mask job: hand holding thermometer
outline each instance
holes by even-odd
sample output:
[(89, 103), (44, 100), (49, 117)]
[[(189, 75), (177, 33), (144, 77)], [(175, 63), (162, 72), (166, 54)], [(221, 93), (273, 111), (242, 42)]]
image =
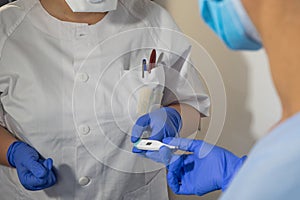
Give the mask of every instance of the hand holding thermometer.
[(159, 151), (159, 149), (163, 146), (165, 146), (173, 150), (176, 150), (177, 148), (177, 147), (165, 144), (159, 141), (155, 140), (142, 139), (140, 140), (133, 145), (138, 149), (143, 150), (155, 151)]

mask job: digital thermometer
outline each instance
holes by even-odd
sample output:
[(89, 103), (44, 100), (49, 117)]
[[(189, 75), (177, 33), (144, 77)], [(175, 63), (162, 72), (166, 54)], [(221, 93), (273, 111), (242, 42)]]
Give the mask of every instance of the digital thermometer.
[(163, 146), (165, 146), (171, 149), (176, 150), (177, 148), (177, 147), (165, 144), (159, 141), (155, 140), (152, 140), (142, 139), (140, 140), (133, 145), (138, 149), (143, 150), (155, 151), (159, 151), (159, 149)]

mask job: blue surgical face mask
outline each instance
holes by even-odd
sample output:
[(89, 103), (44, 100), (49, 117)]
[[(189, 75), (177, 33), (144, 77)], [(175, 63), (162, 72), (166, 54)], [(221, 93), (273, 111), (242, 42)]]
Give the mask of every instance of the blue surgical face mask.
[(234, 50), (257, 50), (262, 48), (262, 43), (259, 35), (254, 25), (248, 15), (240, 0), (199, 0), (200, 11), (202, 16), (204, 20), (213, 30), (226, 44), (230, 48)]

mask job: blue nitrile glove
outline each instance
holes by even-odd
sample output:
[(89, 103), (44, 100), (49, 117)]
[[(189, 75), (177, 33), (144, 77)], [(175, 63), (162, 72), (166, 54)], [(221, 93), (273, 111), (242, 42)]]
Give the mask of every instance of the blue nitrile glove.
[[(194, 154), (186, 155), (174, 155), (171, 150), (167, 151), (168, 147), (162, 147), (160, 151), (161, 155), (160, 158), (165, 161), (169, 160), (168, 173), (167, 175), (168, 183), (173, 192), (177, 194), (190, 195), (198, 195), (200, 196), (213, 191), (223, 189), (221, 190), (225, 191), (235, 175), (241, 167), (248, 156), (240, 158), (228, 151), (220, 147), (211, 145), (202, 141), (178, 138), (167, 138), (163, 140), (163, 142), (170, 145), (176, 146), (181, 150), (192, 152)], [(211, 151), (207, 155), (202, 158), (199, 157), (202, 144), (209, 145), (205, 147), (212, 147)]]
[(45, 189), (52, 186), (56, 183), (56, 177), (53, 171), (53, 162), (51, 158), (46, 159), (42, 159), (37, 151), (26, 143), (18, 141), (11, 144), (7, 152), (7, 159), (10, 165), (16, 168), (20, 182), (27, 190), (32, 190), (32, 191)]
[[(138, 119), (132, 130), (132, 134), (131, 141), (134, 143), (138, 141), (142, 136), (144, 131), (149, 130), (151, 131), (151, 135), (150, 135), (149, 139), (162, 141), (163, 138), (170, 137), (178, 137), (182, 126), (181, 116), (180, 115), (174, 108), (167, 107), (163, 107), (161, 108), (156, 110), (152, 112), (142, 116)], [(141, 153), (146, 151), (137, 150), (134, 146), (133, 151), (135, 153)]]

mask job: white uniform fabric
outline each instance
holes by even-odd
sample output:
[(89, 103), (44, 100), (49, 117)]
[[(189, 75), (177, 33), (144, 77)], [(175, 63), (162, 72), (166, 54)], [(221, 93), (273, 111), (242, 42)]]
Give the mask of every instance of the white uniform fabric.
[(285, 199), (292, 200), (298, 200), (300, 197), (300, 193), (299, 189), (300, 185), (300, 178), (299, 174), (300, 164), (300, 158), (299, 154), (300, 150), (300, 113), (297, 113), (275, 128), (265, 137), (258, 142), (251, 151), (244, 165), (233, 180), (230, 186), (219, 200), (281, 200)]
[[(91, 25), (59, 21), (48, 14), (43, 8), (38, 0), (21, 0), (0, 8), (0, 123), (16, 136), (34, 147), (45, 157), (53, 158), (58, 180), (56, 185), (46, 190), (34, 192), (27, 191), (20, 185), (15, 169), (0, 166), (0, 189), (1, 199), (72, 199), (133, 200), (168, 199), (164, 169), (160, 165), (131, 153), (130, 130), (137, 116), (133, 113), (138, 97), (134, 90), (149, 81), (141, 78), (131, 79), (141, 75), (140, 67), (142, 58), (148, 58), (152, 48), (156, 48), (160, 56), (159, 65), (166, 66), (153, 69), (152, 84), (164, 85), (165, 89), (162, 102), (165, 106), (178, 101), (192, 106), (207, 116), (210, 102), (204, 91), (196, 71), (188, 61), (190, 47), (186, 40), (173, 36), (171, 30), (179, 30), (171, 18), (160, 6), (147, 0), (120, 0), (116, 11), (111, 11), (97, 24)], [(148, 27), (165, 27), (165, 31), (158, 29), (144, 29)], [(163, 84), (155, 75), (164, 74)]]

